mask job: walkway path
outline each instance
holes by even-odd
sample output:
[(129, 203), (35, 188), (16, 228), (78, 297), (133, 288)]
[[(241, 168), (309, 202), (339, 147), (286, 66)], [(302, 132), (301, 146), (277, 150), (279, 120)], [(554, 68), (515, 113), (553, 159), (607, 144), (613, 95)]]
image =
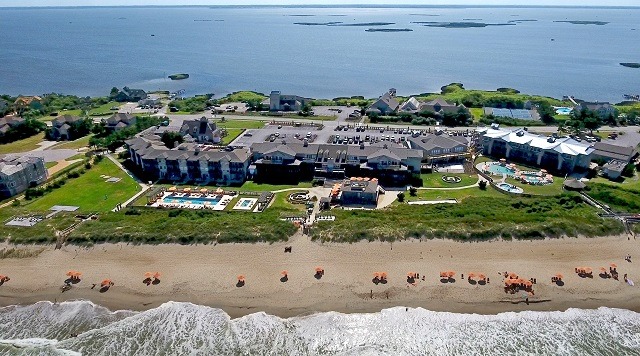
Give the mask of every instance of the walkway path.
[[(123, 207), (126, 206), (136, 200), (142, 195), (147, 192), (150, 187), (149, 185), (145, 184), (132, 174), (116, 159), (110, 154), (106, 154), (106, 157), (110, 160), (123, 171), (133, 179), (141, 186), (141, 190), (132, 197), (123, 203), (122, 204)], [(118, 210), (117, 207), (111, 210), (115, 212)]]

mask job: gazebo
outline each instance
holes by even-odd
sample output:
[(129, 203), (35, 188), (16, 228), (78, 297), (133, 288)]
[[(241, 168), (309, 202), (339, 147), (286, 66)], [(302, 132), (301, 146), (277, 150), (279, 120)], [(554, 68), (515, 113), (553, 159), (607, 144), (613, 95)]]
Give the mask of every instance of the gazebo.
[(563, 188), (566, 190), (575, 191), (579, 191), (583, 190), (586, 186), (584, 183), (575, 179), (569, 179), (564, 181)]

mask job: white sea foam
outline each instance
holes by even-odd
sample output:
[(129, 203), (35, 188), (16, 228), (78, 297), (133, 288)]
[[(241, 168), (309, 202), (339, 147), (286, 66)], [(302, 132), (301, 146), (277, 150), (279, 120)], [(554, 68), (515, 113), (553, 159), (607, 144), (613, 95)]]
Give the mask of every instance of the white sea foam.
[[(0, 308), (0, 354), (12, 354), (24, 347), (44, 355), (75, 352), (85, 355), (154, 355), (159, 353), (170, 355), (399, 355), (617, 355), (640, 355), (640, 314), (625, 310), (605, 308), (594, 310), (571, 309), (565, 312), (530, 312), (481, 315), (434, 312), (422, 309), (390, 308), (377, 313), (361, 314), (321, 313), (304, 317), (285, 319), (263, 313), (257, 313), (233, 320), (221, 310), (187, 303), (170, 302), (145, 312), (112, 312), (88, 302), (73, 302), (60, 304), (42, 303), (21, 307)], [(84, 329), (77, 337), (70, 337), (71, 332)]]

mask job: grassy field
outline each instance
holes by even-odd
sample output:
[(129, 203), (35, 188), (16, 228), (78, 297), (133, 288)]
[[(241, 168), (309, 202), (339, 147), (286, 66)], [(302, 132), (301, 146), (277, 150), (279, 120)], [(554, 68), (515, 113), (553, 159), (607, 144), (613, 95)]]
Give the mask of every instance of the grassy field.
[(484, 198), (489, 197), (509, 199), (509, 197), (488, 186), (485, 190), (482, 190), (478, 187), (473, 187), (465, 189), (449, 190), (418, 190), (415, 197), (410, 196), (409, 192), (405, 192), (405, 201), (409, 202), (418, 201), (452, 200), (453, 199), (460, 201), (470, 198)]
[(86, 136), (73, 141), (68, 141), (62, 142), (58, 144), (53, 147), (55, 149), (78, 149), (88, 147), (89, 143), (90, 138), (91, 139), (92, 135), (88, 135)]
[[(473, 175), (465, 174), (458, 174), (436, 173), (430, 174), (421, 174), (421, 178), (423, 183), (422, 187), (429, 188), (452, 188), (468, 186), (478, 183), (478, 175), (474, 174)], [(442, 176), (453, 176), (460, 177), (461, 181), (458, 183), (447, 183), (442, 180)]]
[(262, 94), (250, 91), (239, 91), (230, 94), (220, 99), (220, 103), (240, 102), (255, 101), (262, 101), (268, 97)]
[(541, 186), (525, 184), (521, 182), (511, 178), (507, 178), (506, 181), (507, 183), (512, 184), (519, 187), (523, 189), (525, 193), (529, 194), (542, 195), (557, 195), (563, 193), (563, 187), (564, 179), (560, 177), (555, 177), (553, 183), (551, 184)]
[(236, 129), (256, 129), (263, 128), (266, 123), (265, 121), (253, 120), (227, 120), (223, 122), (216, 120), (216, 124), (219, 128)]
[(93, 109), (89, 110), (88, 115), (91, 116), (109, 116), (116, 112), (118, 112), (110, 109), (113, 107), (119, 107), (123, 105), (122, 103), (117, 102), (113, 101), (102, 105)]
[(46, 162), (45, 164), (45, 168), (48, 169), (53, 167), (57, 165), (59, 163), (57, 162)]
[(497, 197), (488, 188), (486, 197), (468, 197), (458, 204), (449, 204), (418, 206), (405, 204), (395, 205), (383, 211), (350, 211), (334, 210), (331, 214), (336, 216), (336, 222), (321, 222), (313, 226), (311, 234), (315, 240), (350, 242), (361, 240), (392, 240), (408, 238), (450, 238), (464, 240), (481, 240), (499, 237), (506, 238), (535, 238), (584, 235), (593, 236), (616, 234), (622, 232), (623, 228), (619, 221), (607, 220), (598, 217), (596, 210), (587, 205), (576, 195), (564, 195), (555, 197), (525, 198), (516, 199), (505, 196)]
[(484, 114), (484, 112), (483, 108), (469, 108), (470, 112), (473, 117), (474, 121), (478, 121)]
[[(24, 207), (33, 212), (45, 212), (55, 205), (67, 205), (80, 207), (80, 211), (89, 212), (102, 212), (109, 211), (115, 207), (117, 203), (122, 203), (139, 191), (140, 187), (135, 181), (108, 159), (104, 159), (78, 178), (68, 180), (64, 186), (49, 193), (42, 197), (29, 202), (24, 202)], [(119, 182), (115, 183), (107, 183), (104, 179), (99, 176), (104, 175), (123, 179)]]
[(35, 135), (21, 140), (20, 140), (5, 144), (0, 144), (0, 154), (4, 154), (21, 152), (25, 152), (33, 150), (39, 147), (38, 144), (44, 141), (44, 133), (39, 133)]
[(590, 182), (587, 187), (587, 194), (602, 203), (609, 205), (614, 210), (619, 212), (640, 213), (640, 190), (637, 185), (632, 185), (625, 187), (621, 185), (615, 185), (608, 183)]
[(223, 138), (221, 143), (224, 144), (229, 144), (244, 132), (244, 129), (230, 128), (226, 130), (228, 134)]

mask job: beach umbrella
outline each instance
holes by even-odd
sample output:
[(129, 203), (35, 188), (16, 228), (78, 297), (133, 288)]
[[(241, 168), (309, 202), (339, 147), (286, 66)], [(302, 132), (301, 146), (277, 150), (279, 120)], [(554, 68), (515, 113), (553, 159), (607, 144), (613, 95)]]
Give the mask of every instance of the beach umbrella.
[(559, 273), (554, 276), (554, 277), (558, 279), (558, 280), (562, 280), (563, 279), (563, 275)]
[(207, 193), (208, 191), (208, 189), (204, 188), (200, 189), (200, 192), (203, 193)]
[(381, 271), (380, 276), (382, 279), (386, 279), (388, 276), (389, 275), (385, 272), (382, 272)]
[(416, 277), (416, 273), (414, 272), (408, 272), (407, 275), (407, 277), (411, 278), (415, 278)]
[(541, 169), (540, 172), (545, 173), (547, 173), (547, 170), (545, 169)]
[(315, 271), (318, 273), (324, 272), (324, 269), (321, 267), (319, 266), (315, 268)]
[(350, 181), (356, 181), (357, 179), (357, 177), (350, 177)]
[(168, 191), (172, 191), (172, 192), (177, 190), (177, 187), (175, 186), (171, 186), (173, 187), (168, 188)]
[(530, 287), (534, 284), (531, 281), (527, 280), (522, 280), (522, 284), (523, 284), (528, 287)]
[(515, 280), (509, 279), (505, 279), (504, 282), (506, 286), (510, 286), (514, 281)]
[(219, 188), (214, 191), (218, 194), (222, 194), (224, 191), (223, 189)]
[(186, 192), (191, 192), (191, 188), (187, 187), (188, 188), (184, 188), (183, 191)]
[(440, 272), (440, 277), (443, 278), (447, 278), (448, 276), (448, 272), (444, 271), (442, 272)]
[(244, 282), (245, 280), (245, 276), (243, 275), (238, 275), (237, 277), (238, 281)]
[(483, 274), (481, 273), (477, 275), (478, 279), (482, 280), (486, 280), (486, 276)]
[(592, 268), (588, 267), (584, 267), (583, 269), (584, 273), (588, 273), (586, 274), (592, 273), (593, 269), (592, 271)]
[(153, 278), (158, 279), (160, 278), (161, 274), (160, 272), (156, 272), (153, 274)]
[(600, 271), (604, 273), (608, 272), (606, 271), (608, 270), (604, 267), (600, 267)]
[(610, 266), (611, 268), (616, 269), (617, 268), (617, 264), (613, 263), (611, 263)]
[(502, 158), (501, 157), (500, 162), (506, 162), (506, 158)]
[(508, 277), (511, 279), (518, 279), (518, 275), (516, 273), (512, 272), (510, 273), (508, 273)]
[(381, 275), (380, 272), (374, 272), (374, 278), (380, 278)]
[(284, 270), (282, 272), (281, 270), (281, 275), (284, 276), (288, 276), (288, 271)]
[(152, 278), (154, 274), (151, 272), (145, 272), (144, 277), (147, 278)]
[(113, 284), (112, 280), (110, 279), (106, 279), (101, 282), (101, 287), (109, 286)]
[(472, 279), (476, 277), (476, 274), (472, 272), (473, 273), (469, 273), (468, 276), (468, 278)]
[(449, 271), (447, 272), (448, 278), (453, 278), (451, 277), (455, 276), (456, 272), (454, 271)]

